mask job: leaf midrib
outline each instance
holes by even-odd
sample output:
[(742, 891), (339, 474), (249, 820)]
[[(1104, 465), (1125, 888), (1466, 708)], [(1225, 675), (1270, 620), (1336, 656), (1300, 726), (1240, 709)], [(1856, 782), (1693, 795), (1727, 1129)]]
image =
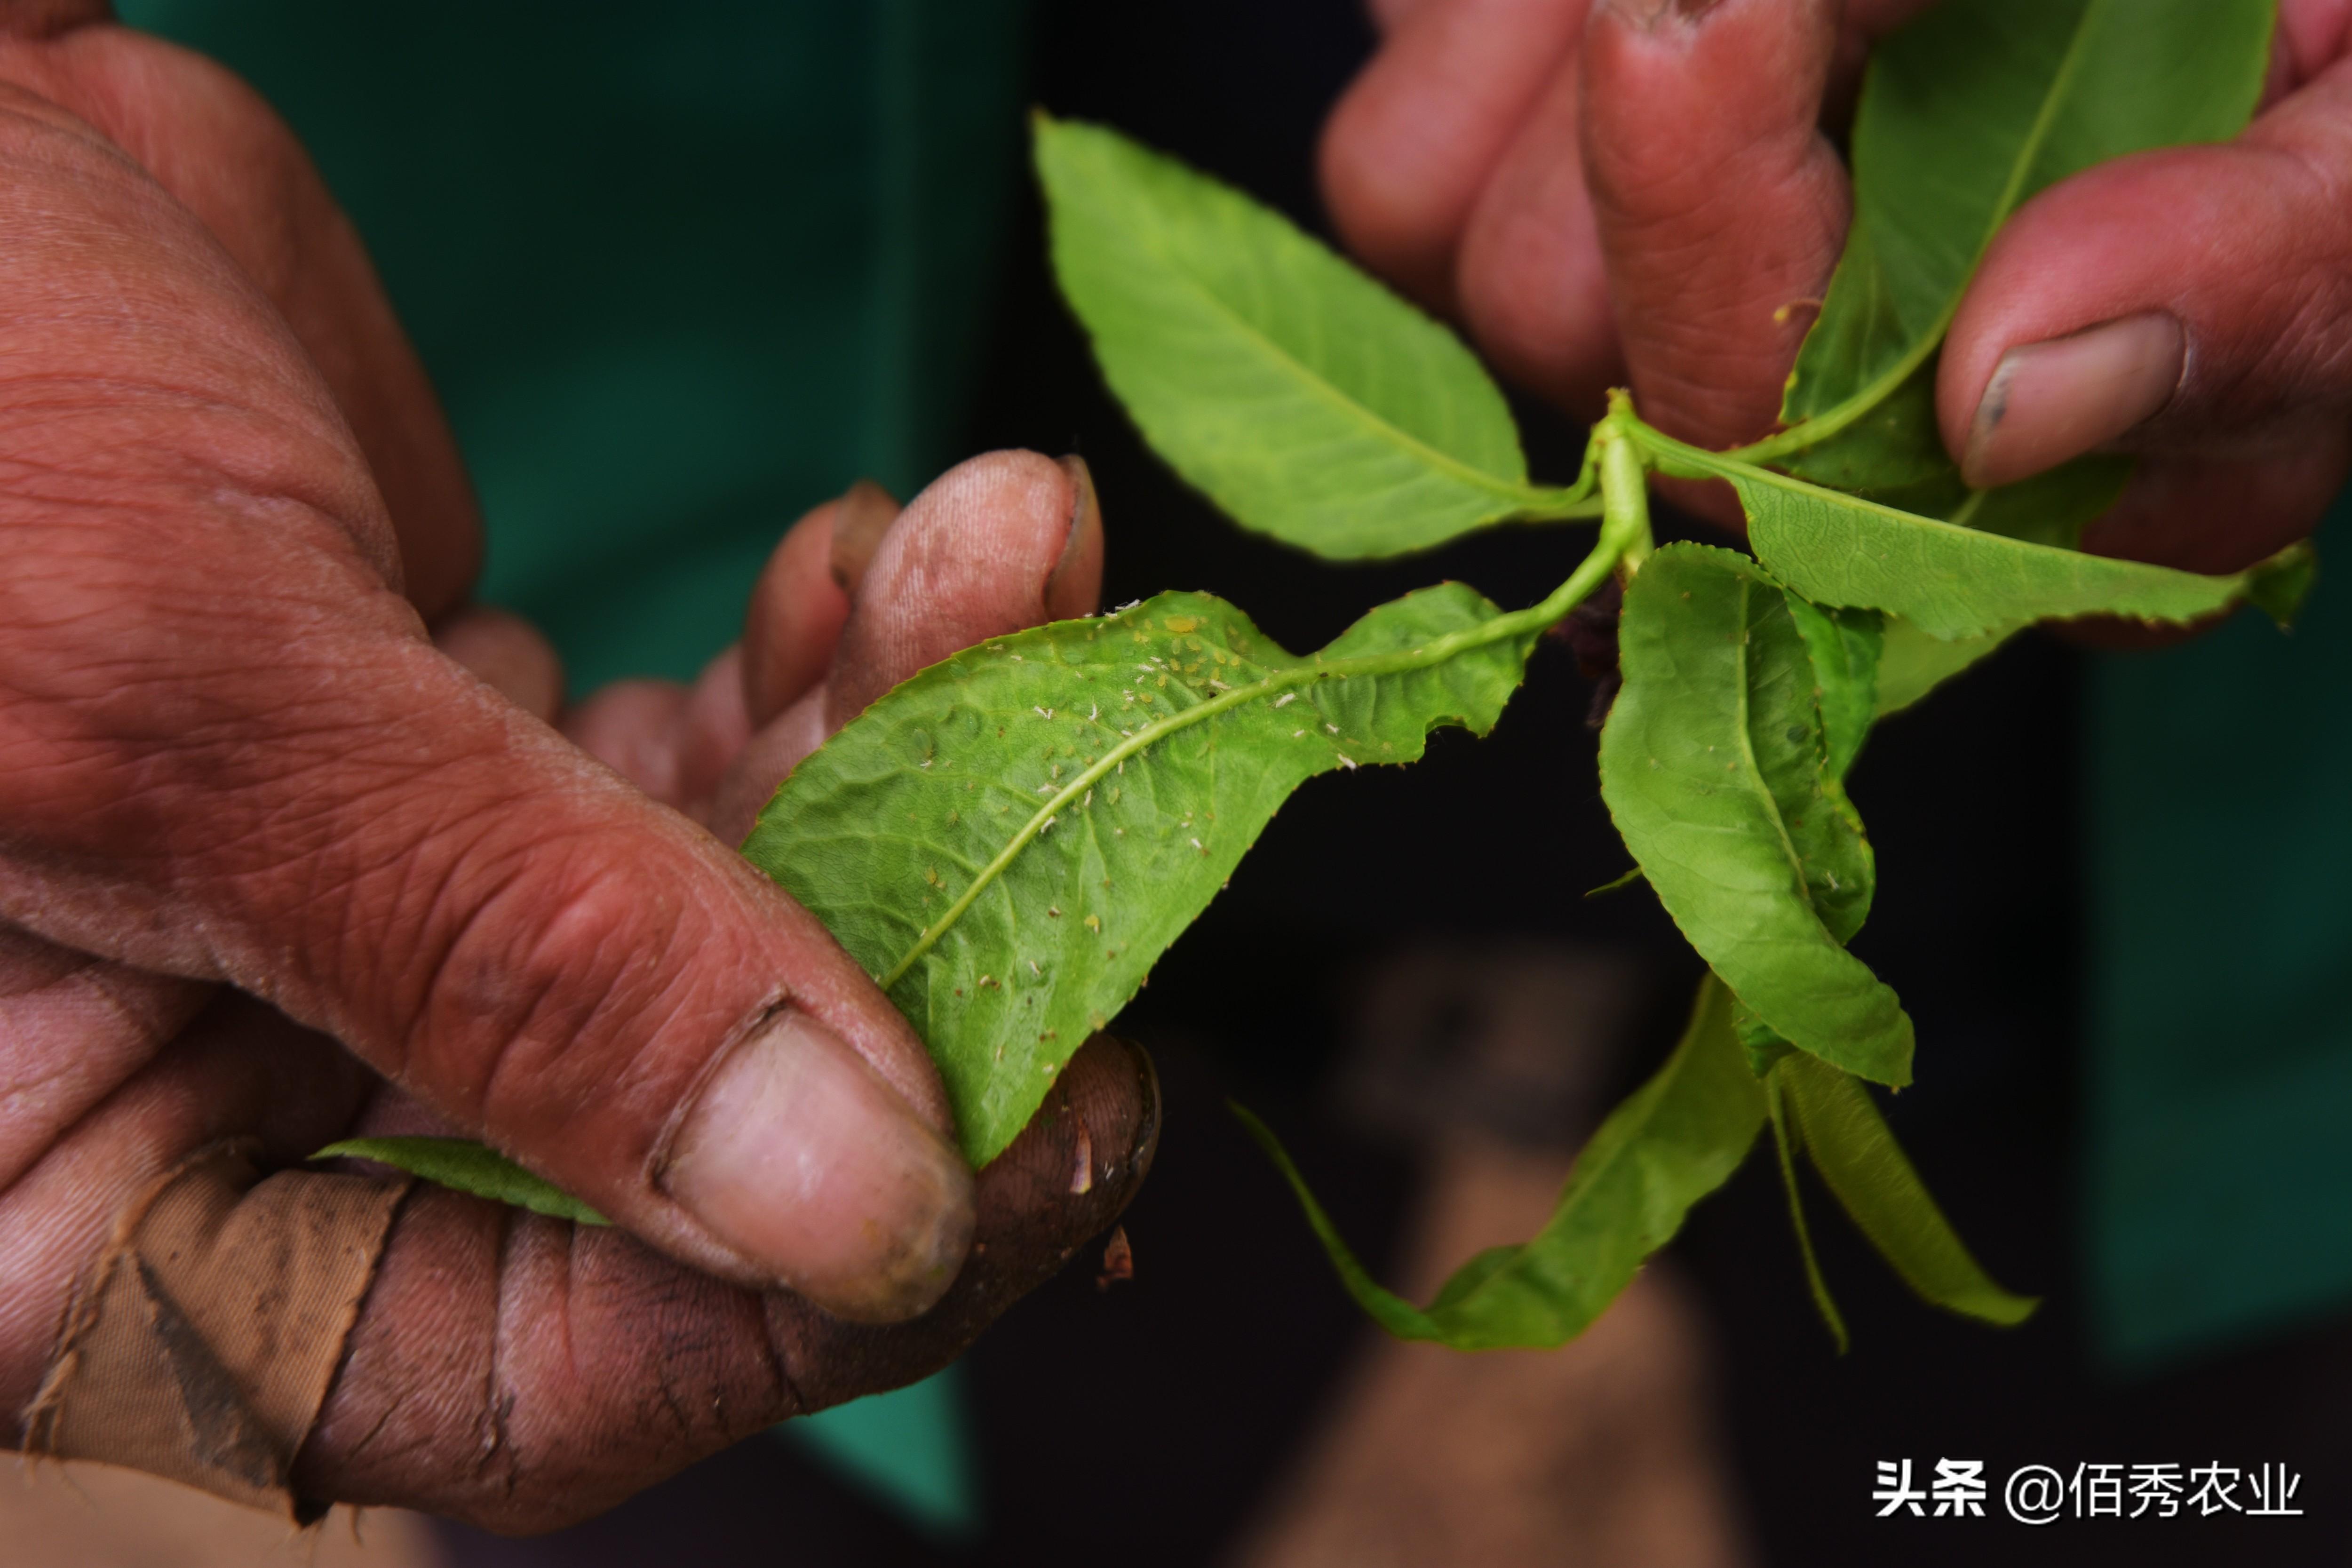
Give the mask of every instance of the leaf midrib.
[(1776, 797), (1772, 795), (1756, 754), (1752, 737), (1750, 693), (1753, 670), (1751, 631), (1748, 610), (1755, 581), (1744, 574), (1738, 575), (1738, 675), (1736, 732), (1750, 790), (1773, 825), (1792, 873), (1799, 898), (1817, 922), (1821, 921), (1801, 853), (1796, 847)]
[(1638, 439), (1656, 456), (1678, 460), (1733, 483), (1754, 483), (1826, 502), (1839, 508), (1870, 512), (1917, 529), (1952, 534), (1996, 550), (2010, 549), (2026, 555), (2098, 563), (2208, 584), (2243, 584), (2249, 572), (2213, 576), (2144, 562), (2093, 554), (1977, 529), (1885, 505), (1862, 496), (1834, 490), (1740, 459), (1736, 453), (1709, 451), (1666, 437), (1649, 426), (1641, 426)]
[(1050, 820), (1122, 763), (1165, 738), (1254, 699), (1332, 679), (1391, 674), (1433, 667), (1467, 651), (1545, 627), (1563, 617), (1615, 567), (1614, 542), (1604, 539), (1559, 587), (1539, 604), (1519, 611), (1497, 614), (1483, 624), (1435, 637), (1412, 649), (1328, 661), (1322, 655), (1210, 699), (1141, 729), (1102, 755), (1044, 803), (898, 962), (877, 979), (887, 993), (963, 917), (982, 891), (1003, 875)]
[(1582, 499), (1580, 489), (1559, 489), (1501, 479), (1412, 436), (1317, 374), (1231, 306), (1178, 255), (1148, 232), (1139, 241), (1154, 253), (1213, 310), (1315, 395), (1451, 478), (1527, 509), (1570, 505)]

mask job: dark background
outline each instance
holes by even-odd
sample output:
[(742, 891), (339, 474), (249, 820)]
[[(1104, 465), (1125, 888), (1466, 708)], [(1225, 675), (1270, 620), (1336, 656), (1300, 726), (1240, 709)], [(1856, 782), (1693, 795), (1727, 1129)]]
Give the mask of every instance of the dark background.
[[(2075, 741), (2081, 655), (2031, 637), (1874, 738), (1853, 784), (1879, 856), (1882, 891), (1858, 950), (1902, 993), (1922, 1036), (1920, 1083), (1889, 1104), (1890, 1118), (1952, 1219), (1998, 1279), (2048, 1300), (2026, 1328), (2004, 1333), (1941, 1315), (1914, 1300), (1815, 1190), (1815, 1235), (1855, 1342), (1841, 1359), (1811, 1314), (1771, 1162), (1759, 1158), (1696, 1214), (1672, 1256), (1702, 1300), (1741, 1508), (1766, 1563), (2292, 1563), (2343, 1562), (2352, 1538), (2344, 1496), (2352, 1354), (2332, 1324), (2131, 1384), (2103, 1377), (2084, 1351), (2074, 1258), (2077, 934)], [(1377, 1271), (1412, 1187), (1403, 1158), (1350, 1138), (1318, 1089), (1339, 1047), (1354, 976), (1417, 938), (1542, 934), (1622, 952), (1651, 979), (1649, 1019), (1614, 1073), (1630, 1087), (1665, 1048), (1698, 967), (1646, 892), (1581, 898), (1630, 864), (1597, 797), (1586, 685), (1562, 649), (1548, 646), (1491, 740), (1440, 735), (1424, 764), (1310, 782), (1119, 1025), (1160, 1055), (1171, 1110), (1160, 1163), (1128, 1220), (1139, 1277), (1109, 1293), (1095, 1289), (1091, 1256), (1012, 1314), (971, 1355), (992, 1533), (961, 1552), (920, 1541), (780, 1444), (750, 1444), (546, 1546), (549, 1563), (772, 1562), (788, 1521), (803, 1563), (1210, 1563), (1275, 1481), (1363, 1328), (1273, 1173), (1221, 1108), (1231, 1093), (1274, 1121)], [(971, 445), (1080, 452), (1093, 464), (1109, 526), (1108, 603), (1181, 586), (1230, 596), (1289, 647), (1317, 647), (1371, 605), (1443, 577), (1462, 577), (1507, 605), (1530, 603), (1565, 574), (1586, 543), (1580, 530), (1506, 531), (1395, 566), (1335, 569), (1240, 532), (1156, 463), (1108, 398), (1047, 279), (1034, 196), (1024, 196)], [(1034, 97), (1053, 112), (1113, 123), (1321, 226), (1311, 178), (1315, 132), (1372, 42), (1355, 0), (1064, 0), (1038, 16)], [(2018, 1464), (2284, 1462), (2303, 1473), (2305, 1520), (2082, 1521), (2032, 1531), (1999, 1517), (1998, 1481)], [(1874, 1519), (1874, 1461), (1909, 1457), (1923, 1479), (1944, 1456), (1986, 1459), (1995, 1517), (1969, 1521)], [(1583, 434), (1539, 406), (1519, 408), (1538, 477), (1570, 478)]]

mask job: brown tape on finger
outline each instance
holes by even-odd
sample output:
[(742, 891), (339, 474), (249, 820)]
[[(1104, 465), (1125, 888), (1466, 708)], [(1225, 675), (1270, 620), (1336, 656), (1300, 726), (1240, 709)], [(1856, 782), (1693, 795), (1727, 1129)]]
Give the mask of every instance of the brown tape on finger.
[(109, 1247), (77, 1292), (28, 1420), (28, 1454), (131, 1466), (307, 1523), (325, 1512), (328, 1502), (292, 1495), (289, 1470), (330, 1387), (409, 1182), (295, 1171), (262, 1177), (250, 1141), (200, 1151), (152, 1184), (121, 1216)]

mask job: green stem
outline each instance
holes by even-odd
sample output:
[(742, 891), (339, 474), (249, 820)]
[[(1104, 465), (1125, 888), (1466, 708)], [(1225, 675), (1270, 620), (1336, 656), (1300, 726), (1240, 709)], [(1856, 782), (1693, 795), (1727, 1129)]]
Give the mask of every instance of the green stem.
[(1622, 392), (1612, 393), (1610, 412), (1595, 431), (1591, 445), (1597, 448), (1602, 506), (1601, 547), (1614, 543), (1629, 573), (1636, 571), (1654, 548), (1648, 507), (1645, 454), (1637, 433), (1643, 430), (1628, 395)]

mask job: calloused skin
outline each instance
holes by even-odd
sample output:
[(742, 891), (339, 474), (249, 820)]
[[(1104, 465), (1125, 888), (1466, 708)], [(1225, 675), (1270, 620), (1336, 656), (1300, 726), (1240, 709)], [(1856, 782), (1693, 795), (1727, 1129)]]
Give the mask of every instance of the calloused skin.
[[(667, 1141), (729, 1047), (786, 1000), (887, 1086), (868, 1094), (936, 1146), (953, 1131), (940, 1081), (907, 1024), (814, 920), (728, 847), (784, 770), (877, 693), (969, 641), (1094, 607), (1101, 525), (1084, 472), (1023, 452), (967, 462), (909, 503), (819, 507), (788, 534), (761, 580), (741, 641), (690, 689), (632, 682), (561, 714), (555, 658), (530, 627), (466, 603), (480, 554), (478, 514), (445, 421), (353, 232), (285, 128), (243, 84), (199, 58), (109, 24), (102, 4), (0, 4), (0, 521), (9, 557), (0, 579), (0, 1409), (21, 1414), (39, 1385), (67, 1301), (127, 1203), (194, 1149), (242, 1135), (281, 1165), (350, 1133), (447, 1131), (488, 1139), (613, 1215), (623, 1229), (579, 1229), (434, 1189), (406, 1203), (295, 1479), (305, 1496), (408, 1505), (517, 1531), (579, 1519), (779, 1417), (922, 1376), (1116, 1215), (1148, 1163), (1157, 1114), (1148, 1064), (1116, 1041), (1089, 1044), (1056, 1086), (1055, 1110), (976, 1181), (958, 1164), (941, 1236), (978, 1237), (962, 1272), (859, 1298), (854, 1323), (775, 1286), (793, 1263), (717, 1236), (663, 1185)], [(845, 1211), (811, 1219), (843, 1257), (888, 1216)], [(1093, 1189), (1071, 1194), (1074, 1138), (1097, 1151)]]
[[(1383, 43), (1326, 124), (1322, 185), (1336, 225), (1356, 253), (1433, 308), (1455, 316), (1504, 373), (1587, 417), (1610, 384), (1630, 384), (1644, 417), (1681, 438), (1725, 448), (1773, 429), (1782, 384), (1842, 247), (1852, 205), (1847, 175), (1824, 129), (1848, 116), (1871, 42), (1926, 6), (1911, 0), (1370, 0)], [(2064, 181), (2025, 204), (1990, 247), (1954, 320), (1939, 364), (1937, 409), (1948, 448), (1966, 464), (1979, 405), (2005, 353), (2147, 312), (2169, 314), (2186, 339), (2179, 377), (2158, 407), (2088, 445), (2145, 456), (2121, 502), (2084, 533), (2085, 548), (2209, 572), (2236, 570), (2311, 531), (2352, 461), (2352, 0), (2281, 0), (2272, 69), (2259, 116), (2233, 142), (2134, 155)], [(2001, 478), (2020, 479), (2085, 450), (2036, 442)], [(1738, 517), (1719, 488), (1678, 493), (1728, 521)]]

